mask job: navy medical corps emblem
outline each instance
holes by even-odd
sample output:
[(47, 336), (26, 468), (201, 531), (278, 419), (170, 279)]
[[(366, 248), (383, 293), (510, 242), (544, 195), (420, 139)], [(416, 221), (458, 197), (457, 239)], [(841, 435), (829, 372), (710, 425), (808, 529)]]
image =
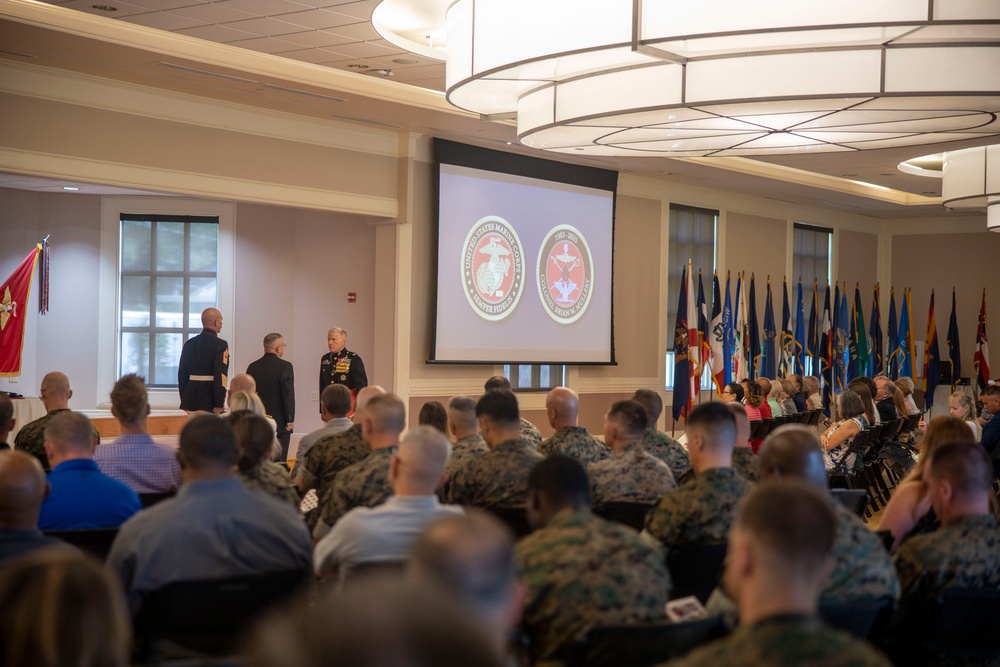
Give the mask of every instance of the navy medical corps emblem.
[(551, 230), (542, 243), (538, 257), (537, 276), (538, 291), (543, 307), (552, 319), (563, 324), (573, 323), (583, 315), (591, 299), (593, 289), (594, 271), (592, 256), (588, 243), (580, 231), (569, 225), (559, 225)]
[(486, 216), (475, 223), (469, 233), (464, 244), (461, 264), (464, 293), (471, 307), (483, 319), (497, 321), (507, 317), (514, 309), (520, 300), (524, 287), (525, 266), (522, 245), (513, 227), (505, 220), (497, 216)]

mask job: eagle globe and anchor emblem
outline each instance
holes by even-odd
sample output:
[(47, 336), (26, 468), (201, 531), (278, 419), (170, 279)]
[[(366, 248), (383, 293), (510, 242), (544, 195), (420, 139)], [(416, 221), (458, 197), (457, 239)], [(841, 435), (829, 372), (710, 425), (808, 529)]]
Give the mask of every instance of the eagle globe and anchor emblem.
[(539, 254), (537, 272), (539, 297), (546, 312), (557, 322), (567, 324), (577, 321), (585, 312), (592, 295), (594, 272), (592, 256), (589, 245), (581, 232), (571, 225), (560, 225), (551, 229), (542, 243)]
[(498, 216), (486, 216), (475, 223), (467, 236), (463, 249), (461, 267), (464, 292), (468, 301), (474, 312), (484, 319), (491, 321), (501, 320), (510, 315), (519, 302), (523, 291), (525, 271), (523, 249), (517, 233), (507, 221)]

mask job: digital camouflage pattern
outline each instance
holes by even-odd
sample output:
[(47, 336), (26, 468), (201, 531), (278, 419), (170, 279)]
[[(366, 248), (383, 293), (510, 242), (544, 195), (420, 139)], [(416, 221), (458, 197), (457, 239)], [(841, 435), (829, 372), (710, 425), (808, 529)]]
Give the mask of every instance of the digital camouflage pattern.
[(662, 551), (640, 539), (635, 531), (625, 526), (596, 517), (586, 508), (563, 510), (555, 515), (546, 526), (521, 539), (516, 546), (516, 559), (527, 593), (521, 627), (530, 641), (529, 652), (533, 661), (550, 660), (558, 656), (560, 650), (581, 639), (592, 628), (599, 625), (630, 624), (662, 620), (671, 583)]
[(726, 542), (731, 524), (734, 520), (737, 503), (751, 488), (749, 483), (730, 468), (713, 468), (694, 475), (691, 481), (665, 494), (658, 504), (646, 516), (645, 531), (665, 545)]
[(765, 665), (775, 667), (807, 665), (811, 667), (890, 667), (891, 663), (885, 656), (866, 643), (846, 633), (827, 627), (818, 617), (793, 614), (784, 614), (763, 619), (746, 626), (741, 625), (728, 636), (697, 649), (683, 658), (666, 663), (672, 667), (694, 667), (724, 665), (736, 667)]
[(542, 442), (538, 447), (539, 452), (546, 456), (557, 454), (565, 455), (573, 458), (585, 465), (604, 460), (608, 458), (608, 451), (606, 447), (592, 436), (582, 427), (563, 427), (555, 432), (552, 437)]
[(671, 471), (667, 465), (646, 452), (639, 443), (626, 445), (620, 452), (612, 452), (608, 459), (587, 466), (587, 474), (590, 481), (591, 503), (595, 507), (612, 502), (640, 503), (652, 505), (657, 503), (666, 493), (677, 486)]
[(748, 481), (755, 483), (759, 481), (759, 456), (749, 447), (735, 447), (733, 451), (732, 465), (738, 474)]
[(533, 467), (545, 458), (521, 439), (506, 441), (456, 471), (454, 476), (447, 482), (445, 494), (448, 503), (483, 507), (520, 508), (525, 506), (527, 491), (527, 478)]
[(681, 476), (690, 469), (690, 462), (688, 453), (682, 444), (676, 440), (657, 430), (654, 426), (647, 429), (643, 435), (642, 446), (648, 453), (662, 461), (670, 468), (676, 480), (680, 480)]
[(489, 449), (485, 442), (479, 434), (475, 434), (458, 439), (452, 446), (451, 454), (448, 461), (445, 471), (450, 479), (456, 471), (468, 463), (489, 452)]
[(314, 487), (317, 491), (317, 496), (322, 499), (327, 495), (334, 480), (340, 471), (365, 459), (372, 452), (362, 437), (362, 428), (360, 424), (355, 424), (345, 431), (319, 439), (306, 454), (305, 464), (299, 469), (299, 480), (309, 489)]
[(900, 593), (900, 583), (888, 554), (876, 534), (865, 525), (863, 521), (841, 503), (834, 500), (832, 504), (837, 520), (835, 539), (831, 555), (832, 569), (820, 595), (822, 604), (840, 604), (870, 601), (885, 597), (896, 599)]
[(246, 471), (239, 471), (238, 476), (248, 489), (264, 492), (288, 503), (298, 510), (301, 500), (298, 491), (285, 470), (279, 465), (270, 461), (264, 461)]
[(335, 479), (326, 498), (320, 500), (320, 517), (313, 531), (315, 539), (322, 538), (347, 511), (356, 507), (373, 507), (380, 504), (394, 493), (389, 480), (390, 458), (398, 451), (396, 445), (373, 450), (368, 457), (342, 470)]
[[(49, 470), (51, 466), (44, 448), (44, 431), (52, 417), (61, 412), (68, 412), (70, 409), (58, 409), (49, 412), (45, 415), (23, 426), (15, 439), (14, 449), (30, 454), (38, 459), (45, 470)], [(94, 427), (92, 432), (96, 443), (100, 443), (100, 435)]]
[(532, 447), (536, 448), (542, 443), (542, 437), (538, 428), (528, 420), (521, 418), (520, 421), (520, 438), (526, 442)]

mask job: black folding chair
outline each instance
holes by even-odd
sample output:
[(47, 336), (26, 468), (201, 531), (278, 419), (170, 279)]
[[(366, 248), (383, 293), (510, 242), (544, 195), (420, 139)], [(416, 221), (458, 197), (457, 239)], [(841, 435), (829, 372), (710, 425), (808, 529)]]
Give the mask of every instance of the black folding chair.
[(172, 497), (176, 495), (176, 491), (171, 492), (153, 493), (142, 493), (138, 494), (140, 502), (143, 508), (147, 508), (161, 501)]
[(965, 660), (1000, 659), (1000, 634), (996, 629), (996, 620), (1000, 615), (1000, 590), (950, 589), (944, 592), (942, 600), (930, 626), (930, 630), (921, 643), (923, 650)]
[(866, 640), (880, 633), (891, 617), (894, 601), (890, 598), (886, 597), (868, 601), (833, 605), (821, 604), (819, 612), (828, 624)]
[(71, 530), (54, 530), (44, 531), (45, 535), (59, 539), (78, 548), (82, 551), (97, 558), (102, 561), (106, 560), (112, 544), (118, 532), (118, 527), (110, 528)]
[(814, 426), (818, 426), (824, 415), (824, 409), (820, 408), (813, 411), (808, 425)]
[(644, 528), (645, 517), (649, 510), (656, 505), (640, 503), (616, 502), (608, 502), (594, 509), (594, 513), (600, 517), (626, 525), (640, 531)]
[(708, 543), (706, 544), (691, 544), (672, 546), (668, 547), (667, 564), (674, 587), (670, 597), (674, 599), (694, 595), (704, 604), (721, 579), (727, 547), (727, 543)]
[(758, 438), (762, 439), (765, 438), (772, 428), (775, 422), (775, 419), (762, 419), (751, 422), (751, 437), (756, 439)]
[(833, 497), (844, 506), (848, 508), (859, 517), (863, 517), (868, 503), (868, 493), (867, 489), (842, 489), (839, 488), (830, 490)]
[(583, 642), (572, 650), (572, 655), (564, 656), (569, 664), (585, 667), (643, 667), (660, 663), (683, 655), (700, 645), (724, 635), (726, 631), (720, 616), (715, 616), (704, 619), (677, 623), (663, 623), (623, 626), (609, 626), (595, 628), (589, 632)]
[(481, 509), (490, 513), (499, 519), (509, 527), (517, 538), (523, 537), (531, 533), (532, 529), (528, 523), (524, 508), (486, 507), (481, 507)]

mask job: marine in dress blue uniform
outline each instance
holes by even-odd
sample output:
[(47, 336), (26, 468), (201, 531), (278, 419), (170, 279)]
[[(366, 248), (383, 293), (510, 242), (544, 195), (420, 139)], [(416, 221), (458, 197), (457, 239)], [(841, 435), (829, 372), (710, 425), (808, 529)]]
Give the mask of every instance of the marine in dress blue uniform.
[(202, 312), (203, 329), (200, 334), (188, 340), (183, 346), (178, 368), (178, 386), (181, 400), (180, 409), (188, 411), (223, 412), (225, 408), (225, 402), (228, 384), (229, 351), (227, 342), (218, 336), (222, 328), (222, 315), (217, 309), (209, 308)]

